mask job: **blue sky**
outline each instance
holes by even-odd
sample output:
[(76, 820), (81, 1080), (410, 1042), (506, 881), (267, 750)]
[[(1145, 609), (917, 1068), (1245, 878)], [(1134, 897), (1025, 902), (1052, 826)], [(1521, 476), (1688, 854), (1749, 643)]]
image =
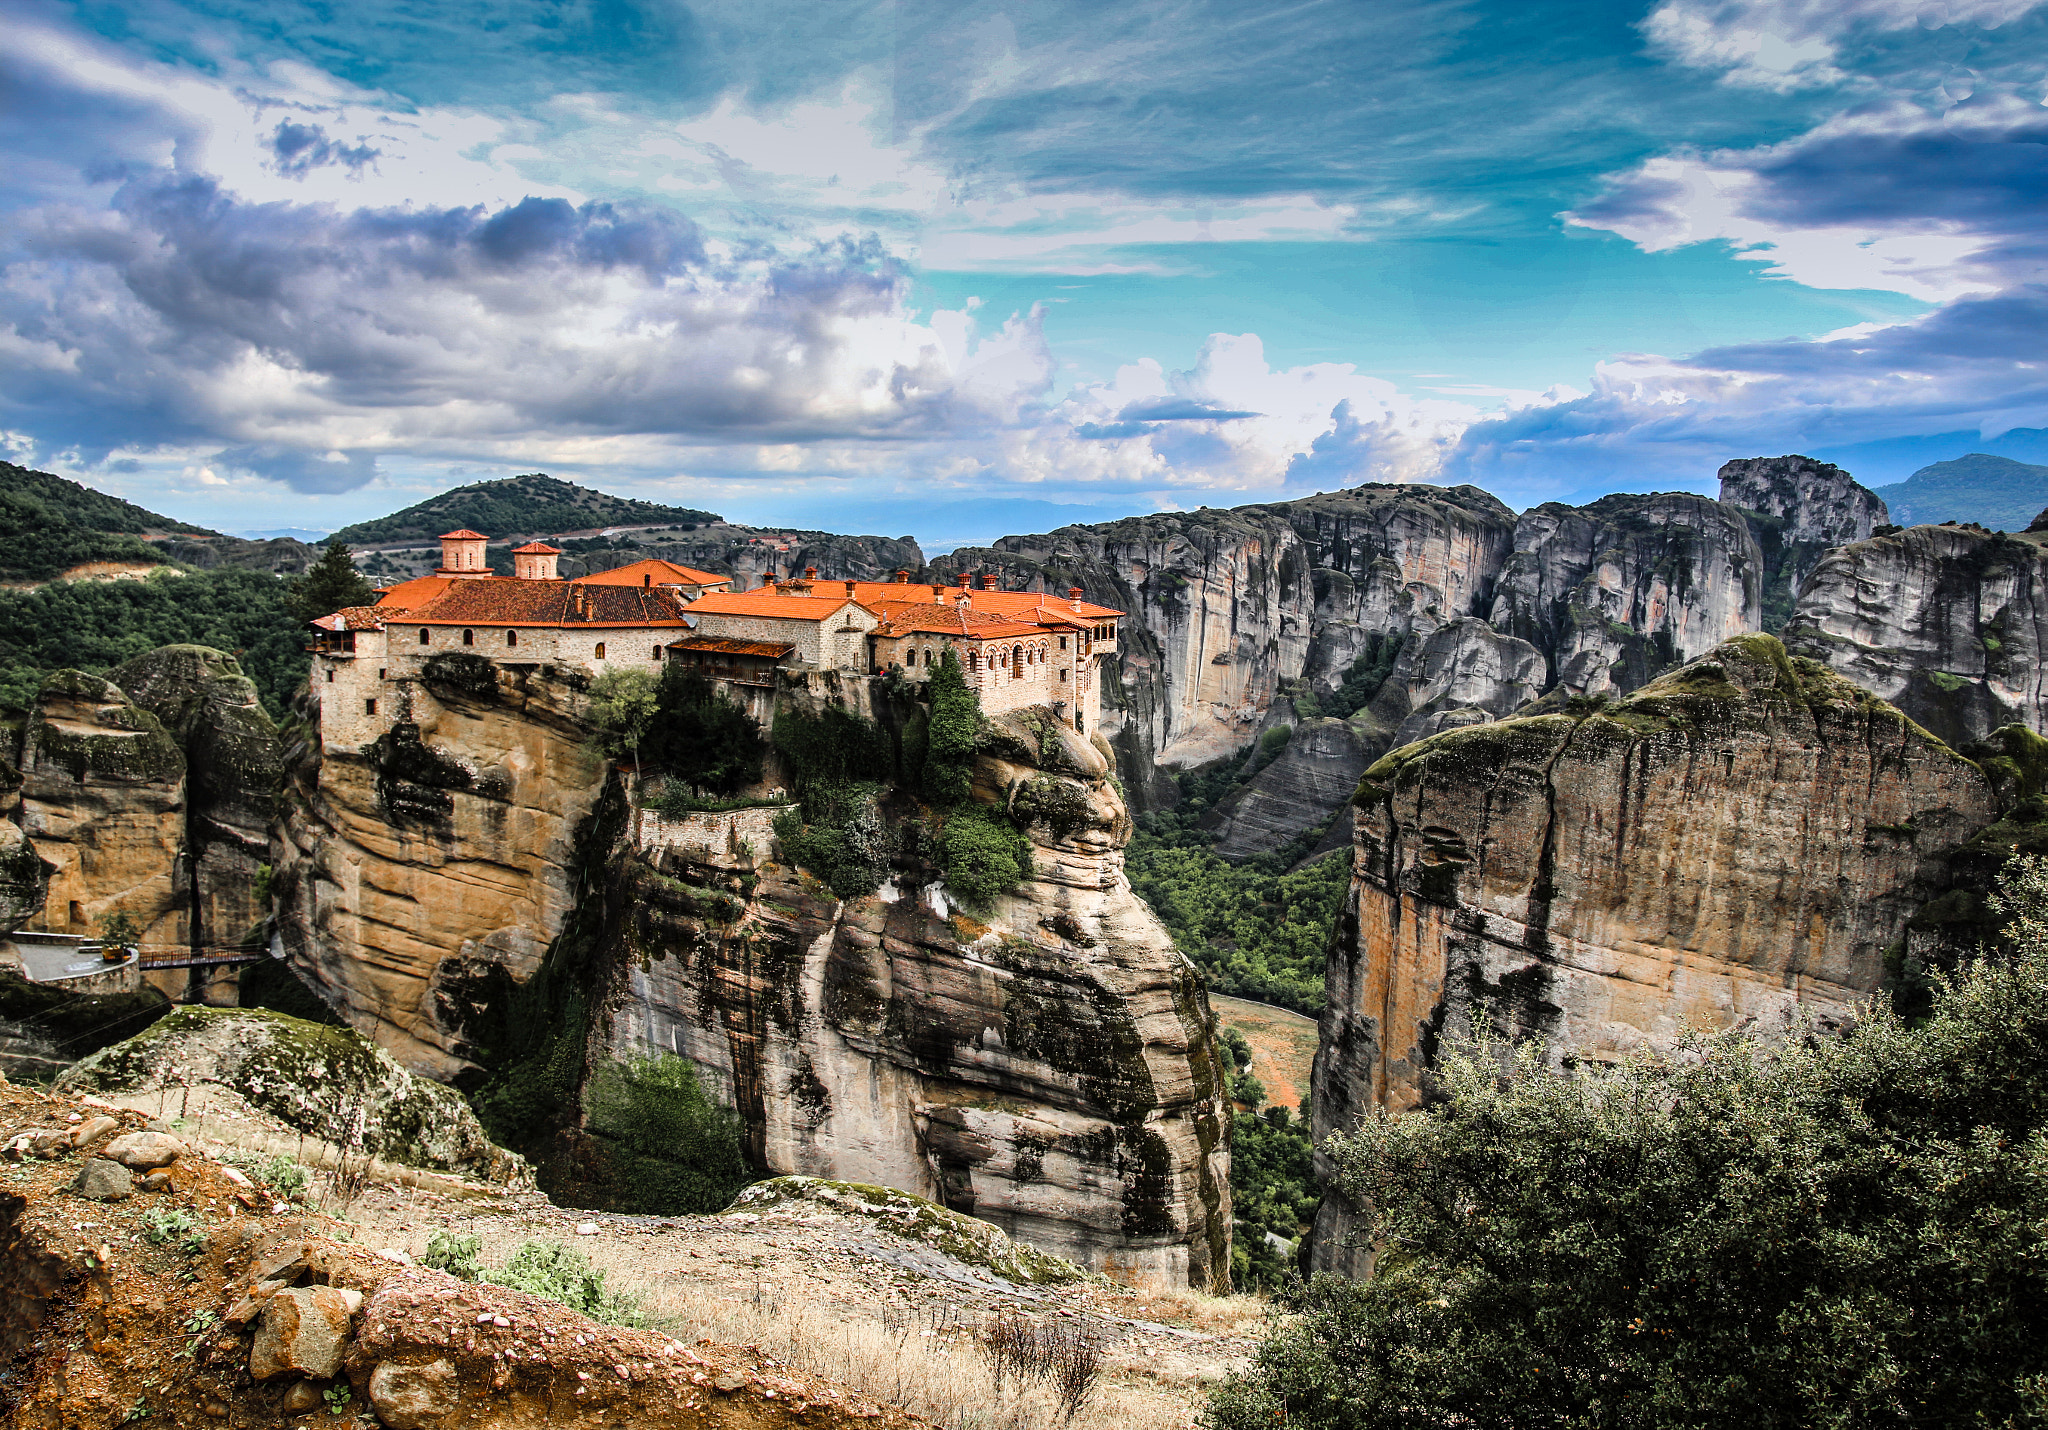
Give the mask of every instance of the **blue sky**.
[(2048, 423), (2040, 357), (2048, 310), (2048, 6), (2029, 0), (1659, 0), (1631, 5), (1488, 3), (775, 3), (194, 0), (145, 4), (16, 0), (0, 22), (0, 451), (228, 530), (341, 525), (460, 482), (533, 470), (757, 520), (913, 533), (936, 546), (1097, 515), (1280, 498), (1370, 480), (1477, 481), (1516, 506), (1626, 489), (1708, 489), (1723, 459), (1798, 450), (1841, 454), (1877, 481)]

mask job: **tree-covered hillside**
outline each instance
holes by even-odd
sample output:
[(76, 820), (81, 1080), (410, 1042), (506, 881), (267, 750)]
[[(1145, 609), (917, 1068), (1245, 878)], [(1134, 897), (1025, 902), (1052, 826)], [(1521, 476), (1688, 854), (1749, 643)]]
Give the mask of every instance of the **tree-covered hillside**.
[(2048, 504), (2048, 466), (2032, 465), (2001, 456), (1977, 453), (1921, 468), (1904, 482), (1874, 489), (1887, 502), (1893, 521), (1901, 525), (1936, 524), (1949, 521), (1977, 523), (1995, 530), (2023, 531)]
[(517, 534), (540, 534), (624, 525), (672, 524), (692, 527), (721, 521), (715, 513), (618, 497), (540, 474), (529, 474), (455, 488), (382, 518), (347, 526), (330, 539), (356, 545), (430, 539), (452, 529), (469, 528), (497, 538)]
[(140, 539), (141, 532), (165, 532), (206, 535), (205, 529), (183, 524), (53, 474), (0, 462), (0, 582), (46, 581), (74, 568), (94, 561), (150, 565), (162, 564), (168, 559), (157, 547)]

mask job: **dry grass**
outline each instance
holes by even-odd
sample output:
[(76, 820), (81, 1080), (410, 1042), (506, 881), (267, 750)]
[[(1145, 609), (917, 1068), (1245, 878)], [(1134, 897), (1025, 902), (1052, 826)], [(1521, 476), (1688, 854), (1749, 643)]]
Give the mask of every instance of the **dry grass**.
[(836, 1381), (874, 1399), (896, 1404), (950, 1430), (1087, 1430), (1189, 1430), (1202, 1402), (1196, 1388), (1102, 1381), (1069, 1422), (1054, 1388), (1043, 1382), (1006, 1377), (1000, 1388), (976, 1341), (976, 1329), (940, 1306), (890, 1322), (841, 1318), (837, 1309), (802, 1300), (784, 1301), (769, 1291), (757, 1298), (717, 1296), (699, 1287), (673, 1284), (647, 1288), (646, 1308), (655, 1324), (686, 1342), (701, 1339), (745, 1348), (779, 1364)]
[(1131, 1298), (1117, 1308), (1121, 1314), (1207, 1335), (1233, 1335), (1256, 1334), (1263, 1330), (1272, 1304), (1262, 1296), (1250, 1295), (1212, 1296), (1190, 1288), (1131, 1292)]

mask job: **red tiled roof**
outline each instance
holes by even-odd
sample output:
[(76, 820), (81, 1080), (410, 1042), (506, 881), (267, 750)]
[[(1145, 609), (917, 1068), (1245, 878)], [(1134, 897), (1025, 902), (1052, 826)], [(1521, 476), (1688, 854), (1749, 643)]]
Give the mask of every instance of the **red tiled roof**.
[(953, 605), (926, 603), (907, 606), (892, 606), (883, 611), (884, 625), (874, 633), (888, 638), (923, 632), (947, 634), (975, 639), (1003, 639), (1044, 633), (1036, 624), (1011, 621), (999, 616)]
[(453, 539), (470, 540), (490, 540), (485, 534), (464, 528), (455, 530), (441, 535), (437, 540), (449, 540)]
[(670, 643), (666, 649), (681, 651), (700, 651), (710, 653), (764, 657), (778, 660), (794, 652), (797, 647), (789, 643), (758, 642), (705, 636), (692, 636)]
[(642, 576), (651, 576), (655, 585), (692, 585), (703, 586), (729, 584), (733, 578), (656, 558), (650, 558), (624, 566), (575, 578), (578, 584), (595, 585), (644, 585)]
[(330, 631), (377, 629), (394, 613), (381, 606), (358, 606), (345, 608), (315, 620), (310, 623), (317, 628)]
[[(435, 597), (460, 578), (430, 575), (413, 578), (387, 587), (379, 588), (379, 605), (390, 608), (406, 608), (423, 603)], [(480, 577), (472, 579), (500, 579), (494, 576), (487, 578)]]
[(757, 590), (753, 592), (722, 592), (705, 594), (689, 606), (692, 614), (721, 614), (775, 617), (823, 622), (855, 601), (843, 594), (827, 597), (797, 596)]
[(449, 579), (441, 592), (401, 606), (388, 598), (376, 607), (356, 608), (374, 615), (374, 625), (404, 624), (454, 626), (689, 628), (680, 598), (661, 588), (577, 586), (571, 583), (500, 578), (471, 580)]
[(561, 550), (538, 540), (513, 549), (513, 555), (530, 554), (562, 554)]
[(972, 608), (1010, 617), (1025, 616), (1036, 619), (1041, 609), (1047, 614), (1065, 617), (1069, 622), (1077, 616), (1086, 621), (1123, 616), (1125, 612), (1083, 600), (1077, 612), (1071, 600), (1055, 593), (990, 591), (947, 585), (940, 588), (943, 594), (934, 593), (932, 583), (855, 582), (855, 598), (874, 609), (889, 603), (951, 602), (963, 590), (970, 596)]

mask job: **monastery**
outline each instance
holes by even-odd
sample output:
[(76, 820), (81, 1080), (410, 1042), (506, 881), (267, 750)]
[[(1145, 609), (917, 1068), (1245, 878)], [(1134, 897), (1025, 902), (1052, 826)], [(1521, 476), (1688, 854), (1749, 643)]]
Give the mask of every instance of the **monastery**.
[(1044, 705), (1083, 734), (1095, 730), (1100, 715), (1100, 663), (1116, 652), (1119, 611), (1083, 601), (1077, 587), (1063, 600), (1043, 593), (998, 591), (994, 577), (959, 576), (957, 585), (913, 583), (905, 570), (888, 583), (820, 579), (814, 567), (798, 578), (777, 581), (771, 570), (756, 591), (733, 591), (731, 578), (654, 559), (566, 581), (557, 574), (559, 549), (537, 542), (514, 549), (514, 575), (495, 574), (485, 562), (486, 535), (462, 529), (441, 536), (442, 562), (434, 573), (383, 589), (375, 605), (347, 608), (314, 621), (314, 682), (325, 749), (360, 750), (408, 716), (410, 689), (432, 657), (453, 653), (481, 656), (502, 667), (572, 666), (596, 675), (622, 667), (657, 673), (673, 662), (735, 686), (772, 690), (777, 667), (808, 667), (864, 675), (893, 671), (923, 681), (949, 648), (989, 713)]

